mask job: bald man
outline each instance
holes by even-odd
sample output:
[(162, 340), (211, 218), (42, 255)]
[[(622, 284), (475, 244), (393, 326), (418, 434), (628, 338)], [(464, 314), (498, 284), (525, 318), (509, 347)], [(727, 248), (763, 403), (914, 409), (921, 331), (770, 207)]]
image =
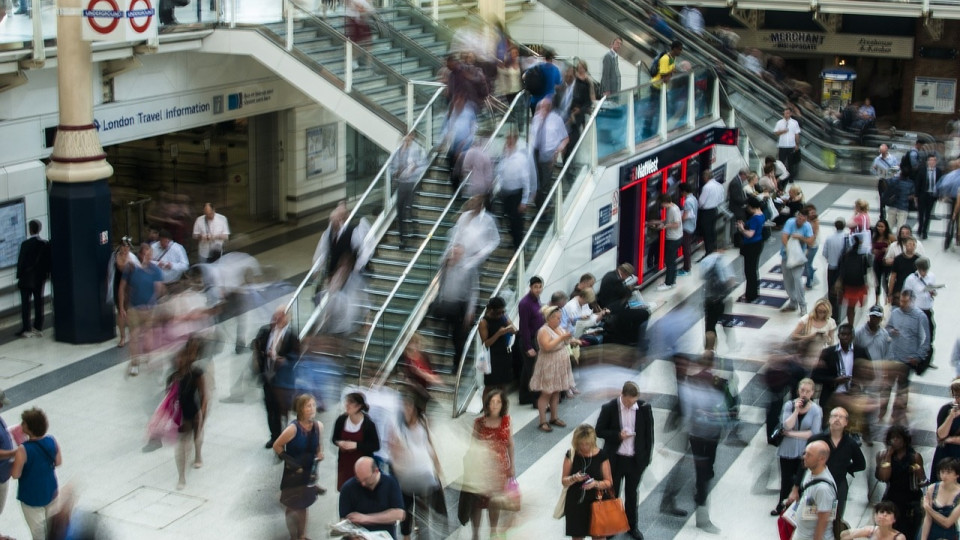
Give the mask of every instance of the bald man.
[(369, 457), (362, 457), (354, 464), (355, 476), (347, 481), (341, 488), (339, 500), (339, 515), (357, 525), (361, 526), (370, 531), (384, 531), (390, 534), (393, 539), (397, 538), (397, 523), (405, 518), (405, 514), (402, 494), (397, 480), (391, 476), (381, 472), (373, 459)]
[[(826, 465), (830, 455), (830, 448), (825, 441), (814, 441), (807, 445), (803, 455), (804, 466), (807, 470), (804, 475), (799, 493), (799, 504), (795, 515), (797, 527), (792, 540), (835, 540), (832, 523), (836, 513), (837, 504), (836, 485), (832, 475)], [(793, 504), (796, 495), (792, 492), (787, 503)]]

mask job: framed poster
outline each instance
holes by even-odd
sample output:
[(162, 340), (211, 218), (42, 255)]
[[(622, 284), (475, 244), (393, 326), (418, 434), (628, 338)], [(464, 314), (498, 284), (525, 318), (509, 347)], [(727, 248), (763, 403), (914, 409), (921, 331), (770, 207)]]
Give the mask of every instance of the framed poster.
[(307, 177), (311, 176), (331, 173), (337, 170), (337, 122), (308, 129), (306, 133), (306, 159)]
[(944, 114), (953, 114), (955, 110), (956, 91), (957, 79), (952, 79), (925, 77), (915, 77), (913, 100), (913, 111)]
[(7, 268), (16, 266), (19, 253), (20, 244), (27, 238), (27, 229), (25, 215), (25, 199), (21, 198), (0, 203), (0, 268)]

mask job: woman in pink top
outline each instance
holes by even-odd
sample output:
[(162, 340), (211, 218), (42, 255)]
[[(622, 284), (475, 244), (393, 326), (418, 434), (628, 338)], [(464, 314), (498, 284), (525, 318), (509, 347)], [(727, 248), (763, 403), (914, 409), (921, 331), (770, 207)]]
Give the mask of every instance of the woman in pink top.
[(864, 199), (856, 199), (854, 206), (854, 214), (852, 218), (848, 223), (848, 227), (853, 234), (869, 232), (871, 228), (869, 214), (868, 216), (869, 205)]

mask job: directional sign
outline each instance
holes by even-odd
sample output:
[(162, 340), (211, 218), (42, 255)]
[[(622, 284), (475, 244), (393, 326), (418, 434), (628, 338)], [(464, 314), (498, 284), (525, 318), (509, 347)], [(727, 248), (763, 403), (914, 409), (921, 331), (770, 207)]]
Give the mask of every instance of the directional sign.
[(156, 5), (159, 0), (88, 0), (81, 14), (83, 22), (82, 29), (82, 36), (85, 41), (111, 41), (118, 42), (147, 40), (157, 35), (158, 23)]

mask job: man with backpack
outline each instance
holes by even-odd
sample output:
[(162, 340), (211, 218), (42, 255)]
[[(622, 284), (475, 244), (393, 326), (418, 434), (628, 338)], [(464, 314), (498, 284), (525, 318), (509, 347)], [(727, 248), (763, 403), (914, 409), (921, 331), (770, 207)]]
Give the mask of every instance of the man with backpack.
[(522, 79), (523, 87), (530, 95), (530, 107), (531, 113), (536, 113), (538, 103), (545, 98), (552, 98), (555, 92), (555, 88), (563, 82), (560, 70), (553, 62), (556, 53), (550, 48), (543, 50), (543, 61), (532, 66), (524, 73)]
[(801, 484), (801, 490), (794, 491), (787, 500), (788, 504), (799, 501), (799, 507), (796, 514), (796, 529), (793, 540), (834, 540), (832, 522), (835, 517), (837, 505), (836, 484), (826, 464), (830, 454), (830, 446), (825, 441), (815, 441), (808, 444), (803, 454), (803, 462), (806, 469)]
[(683, 46), (679, 40), (675, 40), (671, 44), (670, 50), (660, 54), (652, 60), (648, 73), (651, 77), (650, 108), (649, 121), (640, 134), (644, 137), (651, 135), (659, 130), (660, 99), (665, 83), (669, 87), (669, 83), (676, 68), (676, 60), (682, 52)]

